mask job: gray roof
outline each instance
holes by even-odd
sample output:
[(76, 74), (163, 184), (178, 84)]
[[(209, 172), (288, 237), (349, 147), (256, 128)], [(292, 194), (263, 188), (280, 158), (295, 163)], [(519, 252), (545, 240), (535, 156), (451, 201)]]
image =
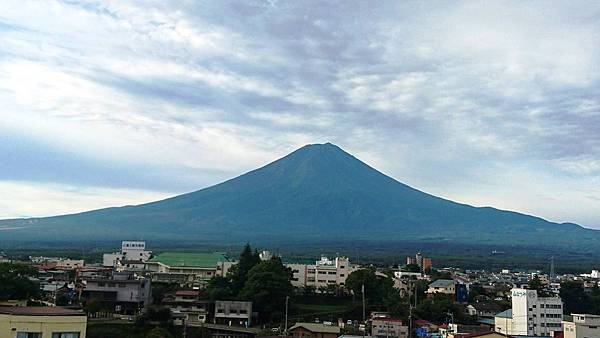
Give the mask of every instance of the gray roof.
[(495, 317), (504, 318), (512, 318), (512, 309), (508, 309), (508, 310), (501, 312), (495, 315)]
[(297, 323), (289, 329), (290, 331), (295, 329), (298, 328), (303, 328), (311, 332), (320, 333), (332, 333), (339, 334), (341, 329), (337, 326), (327, 325), (316, 323)]
[(442, 279), (438, 279), (428, 285), (431, 287), (447, 287), (455, 284), (454, 280)]

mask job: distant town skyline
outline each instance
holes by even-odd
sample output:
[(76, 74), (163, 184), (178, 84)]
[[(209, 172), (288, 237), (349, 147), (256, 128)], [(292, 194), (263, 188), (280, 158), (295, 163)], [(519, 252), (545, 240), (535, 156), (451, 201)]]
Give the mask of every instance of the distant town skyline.
[(596, 2), (412, 2), (297, 2), (267, 1), (177, 3), (113, 1), (30, 2), (5, 0), (0, 11), (0, 160), (0, 219), (70, 213), (105, 207), (147, 202), (207, 187), (266, 164), (306, 144), (332, 142), (377, 169), (406, 184), (435, 195), (478, 206), (491, 206), (530, 214), (559, 222), (572, 222), (600, 229), (600, 5)]

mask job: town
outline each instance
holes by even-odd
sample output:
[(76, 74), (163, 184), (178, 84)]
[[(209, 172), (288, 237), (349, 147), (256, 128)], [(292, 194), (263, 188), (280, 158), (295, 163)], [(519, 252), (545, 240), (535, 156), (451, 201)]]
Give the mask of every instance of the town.
[(403, 264), (392, 266), (359, 265), (342, 255), (310, 261), (292, 261), (267, 250), (258, 251), (247, 244), (238, 256), (232, 257), (222, 252), (178, 251), (153, 252), (145, 241), (123, 241), (119, 250), (103, 254), (101, 263), (63, 257), (30, 256), (28, 260), (13, 259), (8, 252), (0, 254), (0, 337), (34, 338), (161, 337), (182, 337), (249, 338), (275, 336), (302, 338), (338, 338), (366, 337), (389, 338), (430, 337), (454, 338), (459, 337), (600, 337), (600, 270), (584, 274), (556, 274), (552, 265), (549, 271), (502, 270), (498, 271), (474, 270), (435, 266), (435, 260), (421, 253), (402, 258)]

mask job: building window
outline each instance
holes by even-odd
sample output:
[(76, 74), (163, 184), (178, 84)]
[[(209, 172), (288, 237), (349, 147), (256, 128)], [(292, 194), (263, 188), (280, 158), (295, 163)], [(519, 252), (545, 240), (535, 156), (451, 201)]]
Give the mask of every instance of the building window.
[(16, 338), (42, 338), (42, 333), (40, 332), (17, 332), (17, 334)]
[(78, 338), (80, 337), (80, 333), (78, 332), (55, 332), (53, 333), (52, 334), (52, 338)]

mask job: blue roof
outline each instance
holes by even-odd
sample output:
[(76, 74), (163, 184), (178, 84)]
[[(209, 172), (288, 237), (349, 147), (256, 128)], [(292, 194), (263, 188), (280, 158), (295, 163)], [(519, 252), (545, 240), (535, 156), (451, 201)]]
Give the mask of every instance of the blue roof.
[(512, 318), (512, 309), (508, 309), (508, 310), (501, 312), (495, 315), (495, 317), (504, 318)]

